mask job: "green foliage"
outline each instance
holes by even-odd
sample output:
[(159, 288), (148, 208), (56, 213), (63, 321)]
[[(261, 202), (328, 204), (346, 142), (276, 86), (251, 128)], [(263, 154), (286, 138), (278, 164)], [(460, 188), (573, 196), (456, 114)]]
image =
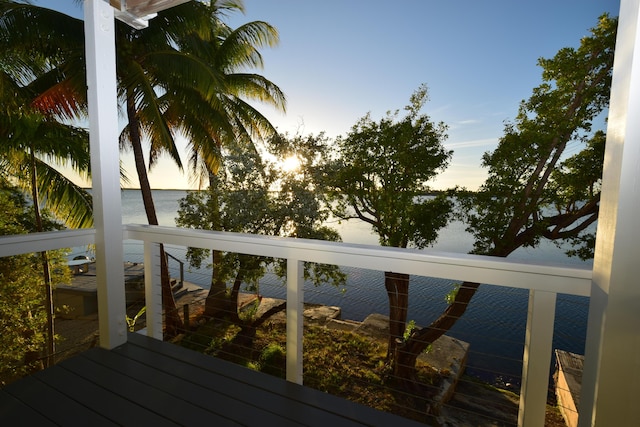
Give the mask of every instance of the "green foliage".
[(88, 134), (84, 129), (69, 125), (67, 119), (77, 118), (73, 110), (81, 111), (78, 101), (86, 96), (86, 84), (83, 76), (80, 82), (61, 85), (66, 73), (56, 67), (67, 61), (74, 63), (67, 71), (75, 70), (72, 74), (84, 71), (84, 57), (81, 62), (71, 46), (75, 36), (78, 43), (75, 48), (82, 49), (83, 37), (82, 22), (57, 12), (25, 4), (4, 1), (0, 6), (0, 68), (3, 72), (0, 78), (0, 96), (4, 108), (0, 116), (0, 137), (4, 143), (0, 146), (0, 179), (10, 180), (24, 190), (32, 193), (35, 199), (69, 227), (76, 228), (93, 226), (91, 195), (56, 170), (61, 166), (69, 166), (81, 176), (88, 177), (90, 164)]
[[(409, 341), (412, 337), (413, 333), (420, 330), (420, 329), (414, 320), (411, 320), (407, 322), (403, 336), (403, 341), (405, 342)], [(430, 344), (421, 352), (426, 354), (426, 353), (430, 352), (432, 348), (432, 344)]]
[[(562, 48), (552, 59), (539, 59), (539, 65), (543, 68), (542, 81), (527, 101), (522, 101), (516, 121), (505, 125), (504, 134), (494, 152), (483, 155), (483, 166), (488, 167), (488, 178), (478, 192), (460, 196), (460, 217), (468, 223), (468, 230), (475, 236), (474, 253), (505, 257), (519, 247), (536, 246), (543, 238), (558, 241), (568, 241), (582, 246), (569, 253), (584, 258), (592, 256), (593, 225), (598, 216), (605, 135), (601, 130), (593, 130), (595, 120), (602, 118), (602, 113), (608, 106), (617, 21), (604, 14), (590, 36), (582, 38), (579, 48)], [(578, 153), (569, 156), (569, 151)]]
[(456, 284), (453, 288), (445, 297), (445, 301), (447, 304), (451, 304), (454, 302), (459, 290), (461, 285), (460, 284)]
[[(34, 183), (41, 200), (41, 204), (71, 228), (88, 227), (93, 224), (91, 195), (62, 175), (54, 166), (70, 165), (81, 175), (86, 175), (89, 168), (88, 133), (82, 129), (67, 125), (33, 111), (27, 112), (16, 110), (0, 116), (0, 136), (3, 141), (0, 151), (0, 179), (17, 183), (25, 192), (32, 192)], [(23, 101), (28, 104), (31, 100), (24, 95)]]
[[(45, 340), (46, 312), (44, 305), (44, 284), (40, 254), (26, 254), (0, 258), (0, 330), (0, 386), (41, 367), (40, 357)], [(31, 210), (23, 195), (15, 189), (7, 188), (0, 188), (0, 235), (22, 234), (30, 231), (34, 228)], [(48, 251), (51, 266), (53, 283), (68, 283), (70, 276), (63, 251)]]
[(276, 376), (284, 377), (285, 371), (284, 367), (286, 360), (286, 349), (277, 343), (271, 343), (263, 349), (260, 355), (258, 363), (259, 369), (261, 371)]
[(249, 322), (253, 320), (260, 306), (261, 298), (256, 298), (255, 300), (248, 304), (243, 307), (240, 314), (241, 319), (245, 320)]
[[(340, 240), (336, 231), (323, 225), (329, 213), (321, 204), (310, 177), (303, 168), (296, 172), (283, 172), (275, 164), (264, 161), (255, 151), (238, 149), (225, 151), (217, 174), (211, 176), (211, 184), (206, 191), (189, 193), (180, 203), (176, 224), (181, 227), (249, 233), (263, 235), (334, 240)], [(260, 279), (270, 268), (281, 277), (285, 277), (286, 267), (284, 260), (276, 260), (266, 257), (251, 256), (234, 253), (220, 253), (213, 273), (215, 280), (241, 282), (250, 290), (256, 290)], [(345, 283), (346, 277), (336, 266), (305, 263), (305, 277), (317, 284), (332, 283), (338, 286)], [(189, 248), (186, 254), (191, 266), (199, 267), (210, 254), (208, 250)], [(286, 136), (278, 136), (280, 150), (286, 142)], [(307, 158), (301, 156), (304, 165)]]
[(407, 324), (405, 330), (403, 338), (405, 342), (406, 341), (407, 341), (411, 335), (412, 333), (416, 328), (416, 323), (414, 320), (410, 320)]
[(427, 183), (448, 166), (452, 153), (441, 146), (446, 137), (446, 125), (442, 123), (433, 123), (427, 115), (419, 115), (420, 111), (428, 99), (426, 86), (422, 85), (412, 96), (404, 117), (400, 117), (398, 111), (391, 113), (376, 123), (368, 113), (356, 123), (346, 137), (337, 139), (333, 155), (328, 157), (325, 167), (319, 171), (319, 181), (326, 190), (335, 214), (340, 219), (356, 218), (369, 223), (379, 236), (381, 245), (387, 246), (404, 247), (411, 245), (421, 248), (430, 245), (437, 237), (438, 230), (447, 224), (452, 205), (447, 196), (428, 197), (424, 195), (431, 191)]
[(132, 318), (127, 315), (125, 315), (128, 328), (129, 332), (134, 332), (135, 330), (135, 326), (138, 320), (142, 315), (146, 313), (146, 306), (143, 306), (136, 314), (133, 318)]

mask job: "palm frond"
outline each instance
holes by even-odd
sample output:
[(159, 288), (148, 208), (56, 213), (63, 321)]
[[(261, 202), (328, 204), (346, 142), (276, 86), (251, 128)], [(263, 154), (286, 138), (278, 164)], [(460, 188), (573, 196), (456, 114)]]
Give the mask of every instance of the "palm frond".
[(242, 98), (253, 99), (269, 104), (283, 112), (286, 112), (286, 97), (279, 87), (263, 76), (256, 74), (248, 74), (236, 73), (227, 75), (226, 77), (230, 93)]
[(253, 68), (263, 68), (263, 59), (258, 49), (264, 47), (272, 47), (277, 45), (279, 41), (279, 36), (277, 31), (274, 27), (267, 23), (262, 21), (255, 21), (244, 24), (228, 34), (220, 46), (217, 57), (220, 62), (220, 66), (230, 72), (242, 67)]
[(23, 102), (37, 108), (41, 111), (64, 119), (77, 118), (83, 115), (86, 110), (86, 93), (84, 47), (84, 27), (82, 21), (59, 12), (45, 8), (28, 4), (4, 1), (0, 6), (0, 45), (2, 49), (2, 66), (4, 71), (12, 76), (18, 86), (29, 87), (30, 100)]
[(211, 67), (209, 63), (195, 55), (192, 55), (174, 50), (168, 50), (149, 53), (145, 58), (145, 66), (152, 74), (157, 81), (162, 82), (161, 87), (166, 91), (176, 91), (188, 89), (195, 89), (202, 93), (207, 99), (211, 99), (223, 90), (225, 86), (225, 76)]
[[(73, 228), (85, 228), (93, 226), (93, 220), (92, 199), (89, 193), (74, 183), (53, 167), (45, 162), (38, 160), (37, 165), (38, 191), (44, 203), (45, 207), (49, 210), (68, 227)], [(121, 215), (121, 212), (115, 213), (116, 214)]]
[(147, 75), (141, 65), (134, 61), (127, 63), (127, 74), (121, 78), (121, 82), (125, 88), (135, 106), (137, 116), (140, 123), (141, 129), (149, 139), (151, 144), (149, 165), (150, 169), (154, 164), (160, 154), (164, 152), (168, 153), (181, 171), (182, 165), (179, 153), (176, 147), (172, 133), (166, 122), (163, 118), (162, 106), (159, 102), (159, 98), (153, 83), (148, 80)]

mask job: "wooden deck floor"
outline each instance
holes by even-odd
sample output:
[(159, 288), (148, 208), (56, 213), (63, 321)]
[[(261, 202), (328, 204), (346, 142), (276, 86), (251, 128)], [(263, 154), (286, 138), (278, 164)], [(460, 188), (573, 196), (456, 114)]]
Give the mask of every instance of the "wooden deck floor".
[(100, 426), (104, 425), (159, 426), (171, 425), (198, 426), (208, 425), (221, 426), (310, 426), (333, 427), (366, 425), (375, 426), (424, 426), (412, 421), (379, 411), (233, 364), (137, 334), (130, 334), (128, 343), (111, 351), (95, 348), (57, 365), (16, 382), (0, 390), (0, 426)]

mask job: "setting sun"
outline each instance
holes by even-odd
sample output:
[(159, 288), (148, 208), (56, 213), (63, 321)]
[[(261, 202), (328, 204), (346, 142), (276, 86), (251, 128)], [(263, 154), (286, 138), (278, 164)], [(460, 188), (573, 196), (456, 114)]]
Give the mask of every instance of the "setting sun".
[(299, 169), (300, 165), (300, 162), (297, 156), (288, 156), (282, 163), (281, 167), (283, 171), (288, 172), (293, 172)]

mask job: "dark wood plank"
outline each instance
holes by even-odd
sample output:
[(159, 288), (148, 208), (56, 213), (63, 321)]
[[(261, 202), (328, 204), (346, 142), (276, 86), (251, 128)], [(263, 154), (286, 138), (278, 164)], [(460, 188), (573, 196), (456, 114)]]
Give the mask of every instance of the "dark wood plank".
[[(309, 425), (324, 427), (334, 425), (355, 425), (386, 426), (404, 425), (411, 426), (424, 426), (423, 424), (381, 411), (322, 392), (295, 384), (276, 377), (253, 371), (238, 365), (208, 356), (180, 347), (137, 334), (130, 334), (127, 346), (114, 350), (125, 353), (144, 363), (144, 351), (152, 350), (162, 355), (160, 359), (167, 369), (171, 369), (172, 363), (167, 357), (196, 367), (209, 373), (206, 375), (202, 374), (197, 378), (191, 378), (190, 381), (200, 381), (206, 377), (209, 384), (241, 383), (242, 386), (223, 390), (232, 397), (242, 399), (249, 390), (259, 396), (269, 402), (264, 409), (288, 414), (294, 421)], [(249, 399), (246, 401), (260, 406), (262, 400)]]
[(379, 426), (424, 426), (418, 423), (245, 368), (173, 345), (132, 333), (127, 344), (110, 351), (97, 348), (12, 384), (0, 391), (0, 425), (61, 425), (68, 426), (155, 425), (235, 425), (292, 427), (302, 425), (322, 427)]
[(2, 390), (0, 390), (0, 421), (2, 425), (16, 427), (28, 427), (37, 426), (41, 427), (56, 426), (54, 422), (43, 416), (13, 396)]
[(211, 384), (211, 387), (205, 387), (177, 376), (175, 372), (169, 373), (157, 369), (156, 364), (150, 366), (128, 358), (115, 352), (107, 352), (88, 351), (81, 355), (86, 358), (141, 382), (157, 388), (173, 396), (176, 400), (184, 400), (203, 409), (222, 416), (231, 417), (240, 424), (247, 425), (275, 425), (283, 427), (292, 427), (300, 425), (280, 415), (269, 412), (248, 403), (229, 397), (226, 392), (215, 384)]
[[(68, 399), (76, 402), (92, 410), (96, 414), (100, 414), (119, 425), (139, 425), (172, 426), (179, 425), (163, 417), (140, 406), (135, 403), (107, 390), (96, 384), (87, 380), (57, 365), (34, 374), (38, 379), (67, 396)], [(94, 425), (85, 419), (85, 425)]]
[[(180, 425), (189, 426), (200, 426), (204, 420), (217, 426), (239, 426), (240, 424), (231, 419), (222, 417), (193, 404), (188, 400), (177, 398), (173, 395), (153, 386), (140, 381), (132, 375), (133, 371), (120, 372), (95, 362), (88, 358), (80, 356), (58, 364), (89, 381), (98, 384), (103, 388), (141, 406), (146, 409)], [(100, 349), (94, 349), (93, 353), (101, 354), (108, 359), (118, 356), (106, 350)], [(159, 372), (149, 368), (149, 375), (154, 376)]]
[[(32, 411), (45, 417), (58, 425), (74, 427), (75, 426), (87, 426), (87, 420), (91, 420), (91, 426), (112, 426), (117, 425), (93, 411), (75, 401), (70, 399), (55, 388), (38, 380), (35, 375), (23, 378), (5, 387), (3, 391), (21, 401), (25, 406), (30, 407)], [(12, 413), (10, 414), (4, 414), (8, 417), (19, 417), (20, 413)]]
[[(356, 426), (361, 426), (362, 424), (351, 422), (329, 412), (271, 393), (267, 390), (257, 387), (252, 383), (248, 383), (213, 372), (207, 370), (195, 369), (197, 365), (188, 364), (178, 359), (171, 358), (160, 353), (151, 352), (143, 347), (134, 346), (129, 343), (116, 351), (127, 357), (138, 361), (143, 364), (152, 363), (155, 368), (180, 377), (186, 381), (208, 388), (220, 389), (230, 398), (273, 414), (279, 414), (299, 425), (304, 425), (322, 427), (333, 425)], [(223, 406), (218, 406), (216, 402), (212, 402), (212, 410), (223, 411), (227, 409)], [(260, 380), (260, 374), (256, 380)]]

